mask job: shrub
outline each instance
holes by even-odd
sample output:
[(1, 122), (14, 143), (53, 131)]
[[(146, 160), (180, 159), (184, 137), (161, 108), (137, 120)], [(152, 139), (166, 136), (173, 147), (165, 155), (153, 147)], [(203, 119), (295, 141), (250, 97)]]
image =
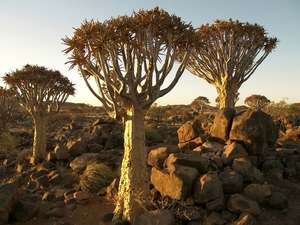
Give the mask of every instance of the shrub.
[(18, 138), (14, 138), (13, 136), (8, 133), (1, 133), (0, 136), (0, 151), (8, 151), (13, 149), (20, 145), (21, 142), (20, 141)]
[(159, 133), (157, 129), (154, 129), (154, 128), (150, 126), (146, 126), (145, 129), (145, 137), (146, 141), (152, 143), (150, 144), (155, 144), (161, 142), (163, 142), (163, 138), (162, 137)]
[(102, 188), (107, 186), (111, 184), (111, 183), (115, 177), (115, 175), (113, 171), (106, 165), (102, 163), (95, 162), (91, 162), (87, 167), (83, 174), (80, 178), (80, 186), (83, 191), (94, 193), (99, 191)]

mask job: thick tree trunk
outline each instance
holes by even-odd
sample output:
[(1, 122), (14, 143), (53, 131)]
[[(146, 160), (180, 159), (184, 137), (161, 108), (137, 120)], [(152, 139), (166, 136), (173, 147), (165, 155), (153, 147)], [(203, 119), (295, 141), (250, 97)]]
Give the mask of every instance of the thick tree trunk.
[(124, 120), (125, 129), (124, 134), (124, 155), (122, 163), (121, 174), (118, 193), (118, 199), (115, 211), (114, 220), (119, 219), (124, 219), (133, 222), (136, 216), (144, 212), (150, 191), (148, 170), (147, 169), (147, 153), (145, 145), (145, 139), (144, 120), (146, 112), (145, 110), (137, 112), (133, 110), (129, 110)]
[(215, 86), (218, 93), (219, 101), (219, 108), (234, 108), (237, 98), (237, 90), (240, 88), (233, 85), (223, 85), (217, 86), (217, 85)]
[(34, 133), (33, 152), (33, 157), (44, 157), (46, 154), (46, 132), (47, 118), (36, 115), (36, 116), (33, 117), (34, 121)]

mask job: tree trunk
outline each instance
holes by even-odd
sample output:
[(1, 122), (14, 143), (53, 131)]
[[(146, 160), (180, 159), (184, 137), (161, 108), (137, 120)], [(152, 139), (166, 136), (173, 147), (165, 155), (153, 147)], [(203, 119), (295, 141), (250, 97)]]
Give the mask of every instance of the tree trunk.
[(45, 117), (41, 117), (41, 116), (36, 115), (33, 117), (34, 121), (34, 133), (33, 152), (33, 157), (44, 157), (46, 154), (46, 130), (47, 120)]
[(144, 212), (145, 210), (150, 191), (148, 170), (147, 169), (147, 153), (145, 145), (145, 137), (144, 120), (146, 111), (144, 110), (138, 112), (133, 109), (127, 111), (127, 115), (124, 119), (125, 130), (124, 133), (124, 154), (122, 163), (121, 174), (118, 193), (118, 199), (114, 214), (114, 220), (119, 219), (124, 219), (132, 223), (136, 216)]
[(219, 109), (227, 107), (230, 108), (234, 108), (235, 106), (237, 95), (237, 90), (240, 88), (233, 85), (217, 85), (215, 86), (218, 93), (219, 101)]

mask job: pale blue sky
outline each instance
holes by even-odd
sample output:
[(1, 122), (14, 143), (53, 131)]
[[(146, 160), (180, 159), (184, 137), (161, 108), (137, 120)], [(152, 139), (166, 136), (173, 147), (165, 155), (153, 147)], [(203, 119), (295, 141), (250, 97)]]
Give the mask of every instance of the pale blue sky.
[[(300, 36), (300, 0), (294, 0), (183, 0), (152, 0), (148, 1), (138, 0), (112, 0), (106, 1), (96, 0), (0, 0), (0, 78), (6, 73), (21, 68), (26, 64), (36, 64), (58, 70), (76, 84), (76, 97), (70, 97), (67, 101), (97, 105), (101, 105), (98, 99), (91, 94), (78, 74), (76, 69), (69, 71), (69, 65), (64, 65), (68, 57), (61, 52), (65, 47), (62, 43), (61, 38), (74, 35), (72, 27), (78, 28), (84, 19), (90, 20), (94, 19), (102, 21), (125, 14), (130, 15), (133, 11), (137, 11), (141, 8), (146, 9), (151, 9), (158, 6), (171, 14), (175, 14), (180, 17), (186, 22), (191, 22), (195, 28), (207, 23), (212, 24), (217, 18), (226, 20), (230, 18), (244, 22), (256, 23), (265, 27), (270, 37), (277, 37), (280, 41), (277, 47), (258, 68), (254, 74), (240, 88), (240, 100), (237, 105), (241, 105), (246, 97), (252, 94), (259, 94), (264, 95), (272, 101), (277, 102), (286, 97), (289, 103), (300, 102), (299, 90), (300, 84), (300, 46), (299, 42)], [(185, 71), (175, 88), (165, 96), (156, 101), (159, 105), (176, 104), (190, 104), (197, 96), (206, 96), (214, 106), (217, 94), (214, 88), (203, 80)], [(0, 85), (4, 85), (1, 78)]]

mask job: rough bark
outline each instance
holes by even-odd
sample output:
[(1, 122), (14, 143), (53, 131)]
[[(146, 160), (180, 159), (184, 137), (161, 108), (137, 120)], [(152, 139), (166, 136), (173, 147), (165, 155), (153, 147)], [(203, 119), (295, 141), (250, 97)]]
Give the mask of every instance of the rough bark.
[(47, 119), (48, 118), (36, 115), (33, 117), (34, 121), (34, 133), (33, 152), (33, 157), (44, 157), (46, 154), (46, 133), (47, 125), (46, 127), (47, 121)]
[(233, 84), (229, 85), (219, 84), (221, 85), (216, 84), (214, 85), (217, 91), (219, 99), (219, 107), (220, 109), (225, 108), (234, 108), (237, 98), (237, 92), (239, 88), (239, 86)]
[(132, 109), (127, 111), (124, 121), (125, 128), (124, 135), (124, 155), (122, 163), (121, 174), (118, 193), (118, 201), (116, 206), (114, 219), (126, 219), (132, 223), (136, 216), (144, 212), (150, 191), (148, 170), (147, 169), (147, 153), (145, 145), (145, 138), (144, 121), (146, 110), (136, 111)]

